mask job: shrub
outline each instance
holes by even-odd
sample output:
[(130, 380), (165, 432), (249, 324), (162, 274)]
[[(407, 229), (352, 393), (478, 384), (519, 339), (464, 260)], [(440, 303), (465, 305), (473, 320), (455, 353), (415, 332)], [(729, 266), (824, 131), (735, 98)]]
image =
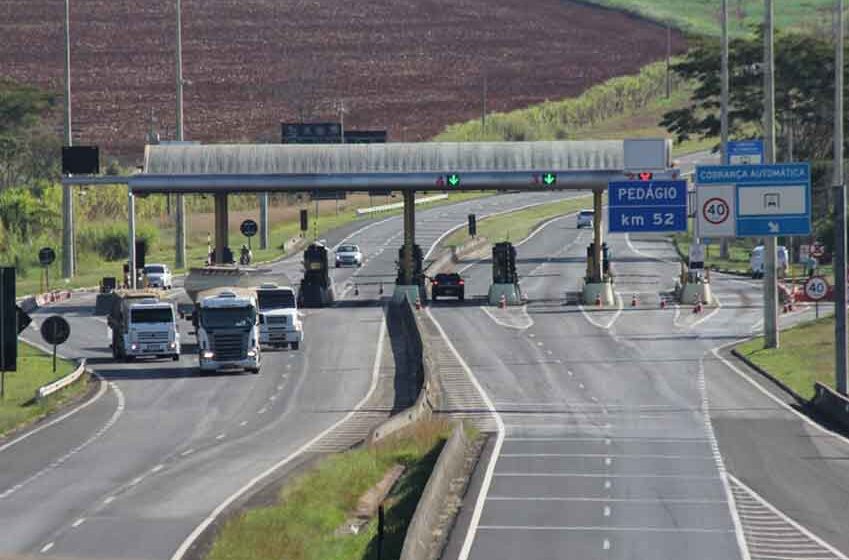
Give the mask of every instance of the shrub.
[[(126, 223), (112, 222), (111, 223), (86, 225), (79, 228), (77, 236), (79, 251), (95, 253), (105, 260), (112, 261), (125, 259), (129, 256), (128, 243), (128, 232)], [(136, 231), (137, 239), (145, 241), (149, 252), (154, 250), (159, 240), (159, 230), (150, 224), (139, 224)]]

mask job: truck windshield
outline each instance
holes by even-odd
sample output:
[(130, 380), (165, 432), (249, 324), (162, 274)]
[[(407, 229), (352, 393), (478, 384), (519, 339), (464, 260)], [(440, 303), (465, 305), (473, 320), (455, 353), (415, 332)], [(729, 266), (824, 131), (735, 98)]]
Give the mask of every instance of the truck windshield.
[(261, 311), (279, 309), (296, 308), (294, 292), (287, 290), (260, 290), (258, 293), (258, 303)]
[(206, 308), (202, 310), (201, 315), (202, 325), (206, 328), (243, 328), (252, 326), (255, 322), (255, 309), (252, 307), (232, 307), (230, 308)]
[(153, 308), (149, 309), (131, 309), (131, 323), (169, 323), (173, 322), (173, 314), (171, 308)]

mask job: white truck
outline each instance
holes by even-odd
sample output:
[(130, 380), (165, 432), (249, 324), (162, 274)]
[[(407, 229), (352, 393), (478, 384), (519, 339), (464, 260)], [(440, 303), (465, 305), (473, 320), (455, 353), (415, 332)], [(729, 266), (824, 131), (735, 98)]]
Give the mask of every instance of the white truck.
[(264, 346), (279, 347), (284, 348), (288, 346), (293, 350), (298, 350), (304, 336), (300, 313), (297, 307), (295, 291), (291, 287), (278, 285), (273, 283), (263, 283), (256, 290), (259, 313), (259, 321), (260, 343)]
[(198, 293), (194, 312), (192, 318), (197, 338), (200, 371), (217, 371), (225, 369), (241, 369), (254, 373), (259, 373), (261, 366), (261, 353), (259, 337), (257, 301), (253, 292), (243, 288), (232, 287), (228, 288), (216, 288)]
[(160, 300), (157, 295), (142, 291), (122, 291), (116, 293), (111, 310), (107, 319), (108, 331), (113, 357), (125, 361), (130, 361), (142, 357), (169, 357), (175, 361), (179, 360), (181, 347), (179, 330), (173, 304)]

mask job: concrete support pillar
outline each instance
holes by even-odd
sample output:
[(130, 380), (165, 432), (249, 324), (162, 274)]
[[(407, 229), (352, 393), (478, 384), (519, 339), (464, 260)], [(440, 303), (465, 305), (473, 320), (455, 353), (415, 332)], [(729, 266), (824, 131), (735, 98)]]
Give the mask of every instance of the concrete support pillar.
[(413, 284), (413, 248), (415, 241), (415, 193), (411, 190), (403, 190), (404, 216), (404, 257), (402, 265), (403, 276), (403, 285), (409, 285)]
[(603, 235), (603, 207), (602, 203), (603, 191), (599, 190), (593, 190), (593, 201), (594, 215), (593, 219), (594, 229), (594, 249), (593, 256), (594, 264), (592, 274), (592, 282), (599, 283), (603, 281), (602, 251)]
[(134, 205), (134, 196), (132, 191), (128, 190), (128, 246), (129, 284), (130, 288), (135, 289), (137, 276), (135, 267), (136, 259), (135, 243), (136, 237), (135, 212)]
[(227, 193), (218, 193), (214, 195), (214, 205), (215, 215), (214, 219), (215, 229), (215, 260), (216, 264), (224, 264), (224, 250), (229, 244), (229, 219)]
[(175, 245), (175, 268), (186, 268), (186, 233), (185, 210), (185, 202), (183, 194), (176, 194), (176, 222)]
[(62, 237), (63, 251), (62, 272), (64, 278), (73, 278), (75, 271), (75, 254), (74, 231), (74, 215), (73, 192), (72, 187), (68, 185), (63, 185), (62, 190), (63, 230)]
[(269, 233), (268, 232), (268, 213), (269, 195), (267, 192), (259, 194), (259, 203), (260, 207), (259, 220), (259, 248), (264, 250), (268, 248)]

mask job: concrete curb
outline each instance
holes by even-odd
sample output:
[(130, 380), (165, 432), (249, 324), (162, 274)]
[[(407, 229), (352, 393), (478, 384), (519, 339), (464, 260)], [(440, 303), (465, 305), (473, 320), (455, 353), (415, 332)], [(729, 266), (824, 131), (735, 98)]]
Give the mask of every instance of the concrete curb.
[(48, 396), (55, 393), (77, 381), (86, 371), (86, 362), (83, 358), (79, 363), (78, 367), (71, 373), (53, 382), (40, 387), (36, 390), (35, 397), (35, 401), (41, 401)]
[(768, 379), (785, 392), (794, 398), (799, 404), (804, 405), (810, 404), (810, 402), (778, 378), (763, 368), (759, 366), (741, 354), (736, 349), (732, 349), (731, 354), (749, 367)]
[(465, 462), (466, 451), (470, 445), (462, 425), (456, 424), (451, 435), (442, 450), (420, 498), (406, 533), (400, 559), (405, 560), (428, 560), (431, 556), (431, 544), (433, 540), (433, 531), (439, 520), (442, 505), (448, 497), (452, 482), (461, 475)]

